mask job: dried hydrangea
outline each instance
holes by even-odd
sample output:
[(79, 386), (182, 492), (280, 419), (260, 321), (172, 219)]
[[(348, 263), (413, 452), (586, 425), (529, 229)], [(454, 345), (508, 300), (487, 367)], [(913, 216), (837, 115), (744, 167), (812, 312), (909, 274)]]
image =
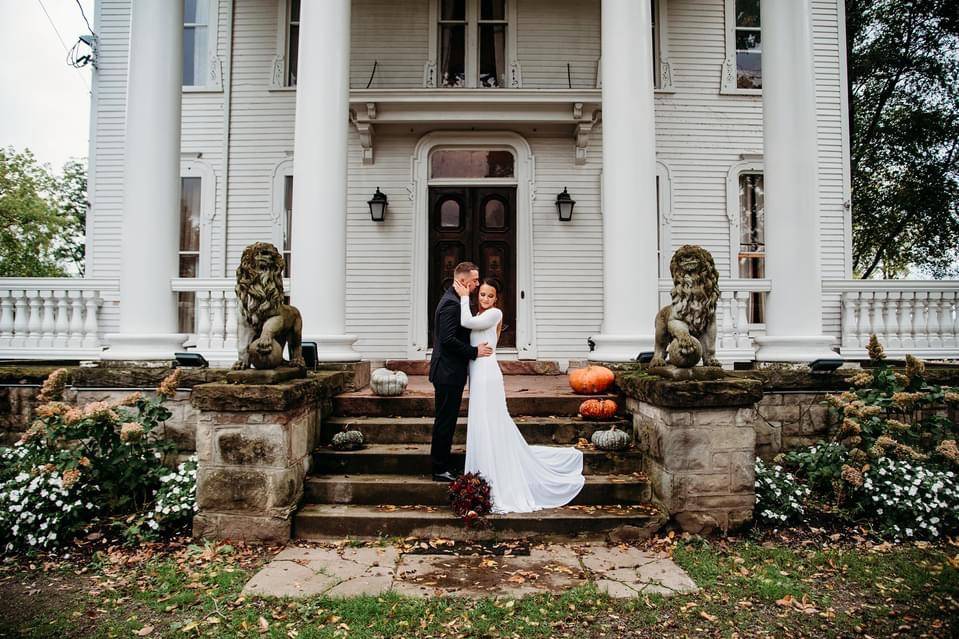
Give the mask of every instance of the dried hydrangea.
[(886, 358), (886, 356), (883, 347), (879, 341), (877, 335), (873, 334), (870, 337), (867, 347), (867, 352), (870, 360), (878, 362)]
[(903, 408), (910, 408), (923, 397), (922, 393), (912, 392), (898, 392), (893, 393), (892, 400), (893, 403)]
[(849, 458), (853, 461), (859, 463), (863, 463), (869, 460), (869, 455), (865, 451), (860, 448), (852, 448), (849, 453)]
[(848, 435), (857, 435), (861, 433), (861, 427), (859, 423), (855, 420), (847, 417), (843, 421), (840, 430), (841, 434)]
[(886, 419), (885, 422), (885, 426), (889, 429), (893, 431), (900, 432), (905, 432), (911, 429), (910, 424), (898, 420), (892, 419)]
[(944, 400), (948, 403), (954, 404), (959, 403), (959, 392), (951, 391), (945, 391), (944, 394)]
[(63, 472), (62, 477), (63, 486), (66, 490), (70, 488), (77, 483), (81, 475), (80, 471), (76, 469), (71, 469)]
[(955, 463), (959, 463), (959, 449), (956, 440), (943, 440), (935, 449), (937, 453)]
[(36, 415), (42, 418), (48, 418), (64, 415), (72, 408), (68, 404), (58, 401), (54, 401), (38, 406), (35, 411)]
[(841, 476), (844, 481), (856, 487), (862, 486), (864, 478), (860, 470), (844, 463), (841, 470)]
[(116, 401), (112, 404), (117, 407), (122, 406), (133, 406), (145, 398), (141, 392), (137, 391), (126, 396)]
[(861, 371), (852, 376), (849, 380), (850, 384), (857, 387), (865, 387), (871, 385), (873, 382), (873, 374), (867, 371)]
[(912, 355), (906, 355), (906, 366), (905, 375), (910, 381), (915, 378), (922, 378), (925, 374), (926, 369), (924, 361)]
[(120, 432), (120, 439), (125, 442), (136, 441), (143, 435), (144, 431), (142, 424), (135, 422), (128, 422), (121, 425)]
[(42, 384), (40, 392), (37, 399), (42, 402), (48, 402), (62, 400), (63, 392), (66, 386), (68, 371), (64, 368), (60, 368), (51, 373)]
[(177, 368), (163, 379), (157, 389), (157, 394), (161, 397), (168, 398), (172, 398), (175, 396), (181, 380), (181, 369)]
[(46, 432), (44, 423), (40, 421), (34, 421), (31, 425), (22, 435), (19, 440), (21, 444), (26, 443), (35, 439), (41, 438)]
[(96, 402), (92, 402), (84, 406), (83, 411), (84, 418), (99, 419), (105, 418), (107, 419), (114, 420), (118, 419), (117, 414), (113, 411), (113, 407), (108, 401), (100, 401)]

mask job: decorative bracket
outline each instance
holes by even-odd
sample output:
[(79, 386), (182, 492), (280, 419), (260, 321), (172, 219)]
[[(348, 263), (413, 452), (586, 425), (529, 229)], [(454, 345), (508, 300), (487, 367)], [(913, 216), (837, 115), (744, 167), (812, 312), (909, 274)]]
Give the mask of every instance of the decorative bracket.
[(588, 149), (590, 141), (590, 133), (600, 119), (601, 115), (601, 109), (594, 109), (587, 118), (583, 117), (583, 103), (575, 103), (573, 107), (573, 116), (576, 123), (574, 130), (575, 154), (575, 165), (582, 165), (586, 163)]
[(429, 88), (436, 88), (436, 64), (431, 61), (424, 64), (424, 87)]
[(351, 120), (358, 133), (360, 143), (363, 150), (362, 162), (366, 165), (372, 165), (374, 162), (374, 136), (375, 132), (373, 122), (376, 118), (376, 103), (369, 101), (366, 105), (366, 112), (362, 116), (359, 112), (351, 111)]
[(285, 86), (285, 63), (284, 56), (277, 55), (273, 58), (271, 70), (271, 87), (278, 88)]

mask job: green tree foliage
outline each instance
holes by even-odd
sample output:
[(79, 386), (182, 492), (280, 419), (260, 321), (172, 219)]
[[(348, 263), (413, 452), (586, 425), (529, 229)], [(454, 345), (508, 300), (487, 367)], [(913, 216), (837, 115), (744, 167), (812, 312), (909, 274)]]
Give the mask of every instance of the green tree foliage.
[(937, 278), (959, 275), (959, 66), (959, 4), (954, 0), (846, 0), (850, 106), (853, 203), (853, 270), (864, 279), (879, 274), (888, 277), (903, 276), (913, 267)]
[(54, 175), (47, 166), (40, 164), (29, 150), (18, 152), (11, 148), (0, 148), (0, 277), (29, 277), (60, 276), (83, 273), (84, 232), (86, 213), (86, 168), (84, 162), (72, 161), (65, 164), (63, 177)]

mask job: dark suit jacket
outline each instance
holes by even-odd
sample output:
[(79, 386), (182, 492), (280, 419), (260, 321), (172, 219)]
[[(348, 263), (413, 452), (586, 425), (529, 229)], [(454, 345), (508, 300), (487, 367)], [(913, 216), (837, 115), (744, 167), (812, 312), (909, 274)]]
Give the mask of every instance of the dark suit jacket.
[(477, 358), (477, 348), (470, 345), (470, 330), (460, 325), (460, 301), (454, 290), (450, 288), (443, 295), (435, 311), (434, 320), (433, 347), (430, 364), (429, 379), (433, 384), (439, 384), (465, 386), (467, 377), (469, 360)]

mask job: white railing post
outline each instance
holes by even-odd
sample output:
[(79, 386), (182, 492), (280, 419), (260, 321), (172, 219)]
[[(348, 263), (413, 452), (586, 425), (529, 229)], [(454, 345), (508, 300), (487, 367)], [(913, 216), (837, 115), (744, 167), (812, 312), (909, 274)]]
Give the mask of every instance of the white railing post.
[(901, 347), (908, 350), (916, 347), (916, 332), (917, 328), (916, 307), (916, 293), (911, 291), (902, 293), (902, 332)]
[(951, 336), (949, 341), (947, 347), (955, 349), (959, 349), (959, 291), (953, 291), (951, 296), (952, 302), (952, 307), (951, 316), (952, 320), (951, 327)]
[(211, 334), (212, 334), (210, 306), (211, 302), (210, 298), (212, 293), (208, 290), (199, 290), (194, 292), (195, 314), (194, 328), (196, 349), (200, 350), (204, 350), (212, 348)]
[(41, 343), (42, 329), (42, 300), (39, 290), (31, 290), (26, 292), (29, 302), (29, 317), (27, 331), (27, 342), (30, 346), (39, 347)]
[(899, 312), (899, 302), (901, 294), (899, 291), (891, 291), (887, 293), (886, 311), (887, 309), (885, 326), (887, 337), (887, 346), (891, 349), (900, 349), (902, 341), (900, 333)]
[(719, 335), (717, 338), (717, 348), (732, 349), (736, 347), (735, 340), (733, 309), (733, 301), (735, 293), (731, 291), (722, 291), (717, 308), (717, 313), (720, 319), (719, 324)]
[(940, 315), (941, 293), (933, 291), (929, 293), (928, 302), (928, 331), (929, 347), (932, 349), (941, 349), (942, 345), (942, 339), (940, 331)]
[(15, 300), (15, 315), (13, 333), (14, 331), (14, 346), (19, 347), (23, 347), (27, 345), (27, 340), (29, 321), (28, 300), (26, 291), (14, 291), (13, 296)]
[(858, 337), (856, 331), (857, 326), (856, 307), (856, 300), (857, 294), (850, 291), (842, 292), (841, 340), (841, 348), (854, 348), (858, 345), (857, 342)]
[(225, 299), (223, 290), (211, 291), (211, 301), (213, 321), (212, 327), (211, 342), (217, 350), (222, 350), (225, 332), (224, 319), (224, 314)]
[(55, 333), (54, 345), (58, 348), (66, 348), (68, 343), (69, 335), (69, 321), (67, 291), (63, 290), (57, 290), (52, 292), (56, 302), (56, 310)]
[(69, 326), (69, 345), (73, 348), (82, 348), (83, 344), (83, 332), (84, 328), (82, 291), (76, 290), (68, 291), (71, 311)]
[(83, 343), (84, 348), (95, 348), (99, 346), (99, 335), (98, 309), (100, 302), (96, 291), (84, 291), (85, 307), (85, 313)]
[(225, 293), (226, 304), (225, 323), (225, 331), (224, 350), (236, 351), (237, 345), (237, 298), (234, 290), (228, 289)]
[(873, 294), (872, 305), (871, 326), (870, 334), (875, 334), (878, 336), (886, 336), (884, 319), (886, 291), (875, 291)]
[(742, 291), (735, 291), (737, 309), (736, 324), (737, 348), (746, 349), (752, 347), (752, 341), (748, 334), (749, 325), (747, 310), (747, 304), (751, 293)]
[(8, 289), (0, 290), (0, 346), (5, 347), (10, 346), (14, 336), (14, 317), (13, 308), (12, 291)]

